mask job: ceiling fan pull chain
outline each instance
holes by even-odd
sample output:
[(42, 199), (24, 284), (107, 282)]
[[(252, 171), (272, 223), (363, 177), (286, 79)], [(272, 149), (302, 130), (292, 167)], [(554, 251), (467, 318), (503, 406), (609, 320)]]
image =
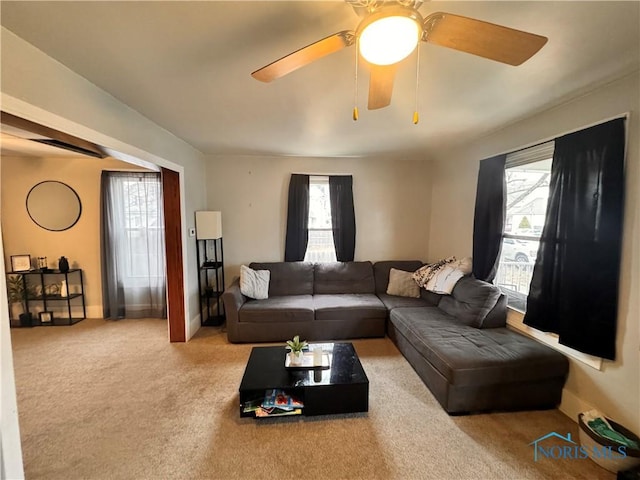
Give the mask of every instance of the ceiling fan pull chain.
[(357, 105), (358, 101), (358, 65), (359, 45), (358, 39), (356, 36), (355, 61), (355, 72), (354, 77), (355, 81), (354, 96), (353, 121), (357, 121), (359, 117), (358, 109)]
[(416, 47), (416, 81), (415, 104), (415, 110), (413, 116), (413, 122), (416, 126), (419, 122), (418, 103), (419, 82), (420, 52), (420, 41)]

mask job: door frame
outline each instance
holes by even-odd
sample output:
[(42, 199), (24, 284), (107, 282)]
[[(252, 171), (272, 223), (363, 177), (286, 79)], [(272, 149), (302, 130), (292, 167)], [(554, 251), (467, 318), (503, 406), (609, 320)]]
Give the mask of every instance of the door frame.
[[(178, 187), (164, 207), (180, 213), (180, 217), (169, 219), (170, 227), (174, 229), (174, 235), (164, 241), (167, 252), (179, 258), (167, 258), (167, 265), (171, 262), (174, 271), (167, 273), (168, 330), (169, 342), (184, 342), (196, 332), (189, 332), (190, 322), (186, 321), (186, 314), (189, 310), (187, 291), (188, 272), (183, 247), (186, 243), (184, 167), (180, 165), (82, 125), (71, 121), (3, 93), (2, 98), (2, 111), (48, 128), (54, 129), (93, 143), (102, 147), (107, 155), (122, 161), (156, 171), (166, 170), (171, 175), (177, 175)], [(175, 275), (180, 272), (178, 281), (174, 278), (169, 283), (169, 274)], [(164, 215), (165, 229), (169, 215)], [(176, 235), (176, 227), (180, 228)]]

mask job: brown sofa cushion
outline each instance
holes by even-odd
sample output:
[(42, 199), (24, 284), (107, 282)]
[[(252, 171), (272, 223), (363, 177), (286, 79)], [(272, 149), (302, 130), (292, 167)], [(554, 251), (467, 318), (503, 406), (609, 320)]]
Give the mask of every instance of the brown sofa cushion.
[(271, 262), (263, 263), (253, 262), (248, 266), (255, 270), (270, 270), (269, 296), (296, 295), (309, 295), (313, 294), (314, 270), (314, 264), (309, 262)]
[(373, 294), (375, 291), (375, 286), (373, 274), (373, 268), (371, 262), (367, 261), (365, 262), (344, 262), (322, 263), (315, 264), (314, 273), (314, 294)]

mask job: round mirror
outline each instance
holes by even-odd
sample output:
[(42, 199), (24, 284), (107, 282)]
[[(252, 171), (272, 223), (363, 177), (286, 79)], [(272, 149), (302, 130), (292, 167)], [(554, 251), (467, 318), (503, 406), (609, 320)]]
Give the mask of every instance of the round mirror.
[(79, 220), (82, 209), (80, 199), (76, 192), (70, 186), (58, 181), (44, 181), (35, 185), (28, 193), (26, 204), (29, 215), (36, 224), (45, 229), (52, 231), (63, 231), (69, 229)]

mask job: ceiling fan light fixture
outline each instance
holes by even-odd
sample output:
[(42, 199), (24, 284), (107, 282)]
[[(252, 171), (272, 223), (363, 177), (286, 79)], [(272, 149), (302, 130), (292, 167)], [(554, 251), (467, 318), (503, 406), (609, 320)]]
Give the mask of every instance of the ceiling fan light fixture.
[(387, 11), (383, 10), (367, 18), (359, 28), (358, 41), (360, 53), (365, 60), (376, 65), (389, 65), (394, 64), (402, 60), (412, 53), (420, 40), (422, 33), (422, 19), (415, 10), (403, 8), (399, 9), (395, 8)]

